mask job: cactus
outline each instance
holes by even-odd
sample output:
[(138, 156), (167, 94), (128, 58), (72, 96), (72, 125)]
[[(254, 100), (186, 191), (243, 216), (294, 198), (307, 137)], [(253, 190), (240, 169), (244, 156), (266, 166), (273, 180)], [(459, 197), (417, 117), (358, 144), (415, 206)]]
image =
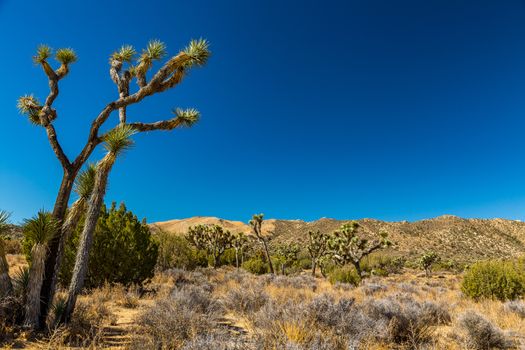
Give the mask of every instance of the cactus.
[(230, 231), (224, 230), (221, 226), (213, 224), (214, 225), (197, 225), (189, 228), (186, 238), (188, 241), (198, 249), (205, 250), (209, 256), (213, 257), (213, 267), (217, 268), (220, 262), (220, 258), (227, 249), (232, 248), (235, 237)]

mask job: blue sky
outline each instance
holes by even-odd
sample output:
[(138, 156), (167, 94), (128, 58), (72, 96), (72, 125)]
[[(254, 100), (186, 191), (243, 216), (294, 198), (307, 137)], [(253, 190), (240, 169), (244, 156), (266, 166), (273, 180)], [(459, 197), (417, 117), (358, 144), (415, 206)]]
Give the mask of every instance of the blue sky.
[[(30, 92), (44, 100), (48, 86), (42, 71), (30, 61), (38, 44), (75, 48), (80, 59), (61, 83), (61, 93), (55, 105), (59, 113), (56, 125), (62, 145), (73, 158), (84, 144), (90, 123), (104, 105), (117, 97), (108, 73), (108, 56), (124, 43), (143, 48), (151, 38), (162, 39), (174, 55), (192, 38), (204, 37), (210, 41), (213, 55), (206, 67), (194, 70), (180, 86), (130, 109), (130, 120), (152, 121), (167, 118), (172, 107), (196, 107), (202, 112), (202, 121), (192, 129), (136, 136), (136, 147), (118, 161), (111, 175), (107, 201), (125, 201), (128, 207), (151, 222), (200, 215), (247, 221), (253, 213), (264, 212), (267, 217), (312, 220), (321, 217), (350, 218), (372, 217), (389, 220), (414, 220), (445, 214), (473, 217), (525, 219), (525, 7), (524, 1), (389, 0), (333, 1), (278, 0), (252, 1), (101, 1), (77, 2), (0, 0), (1, 62), (0, 107), (2, 122), (0, 169), (0, 208), (11, 211), (16, 222), (42, 208), (51, 209), (62, 172), (49, 146), (44, 131), (32, 125), (16, 111), (16, 98)], [(102, 150), (97, 151), (92, 160), (100, 158)]]

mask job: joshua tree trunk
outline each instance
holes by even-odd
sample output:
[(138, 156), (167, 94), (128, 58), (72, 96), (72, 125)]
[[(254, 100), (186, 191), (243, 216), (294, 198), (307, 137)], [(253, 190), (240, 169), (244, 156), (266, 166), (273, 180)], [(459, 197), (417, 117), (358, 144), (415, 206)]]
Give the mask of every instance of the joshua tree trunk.
[[(45, 271), (43, 280), (39, 290), (40, 296), (40, 316), (39, 323), (42, 328), (47, 318), (48, 311), (56, 290), (56, 283), (60, 269), (63, 255), (63, 250), (59, 249), (63, 246), (63, 235), (60, 231), (59, 234), (55, 235), (48, 244), (48, 251), (45, 260)], [(78, 173), (78, 168), (74, 171), (64, 170), (62, 181), (55, 203), (52, 215), (56, 222), (63, 223), (75, 179)]]
[(44, 275), (44, 262), (47, 249), (45, 244), (37, 243), (33, 247), (31, 251), (31, 265), (29, 273), (28, 293), (25, 311), (25, 318), (24, 325), (28, 327), (39, 327), (39, 317), (41, 304), (40, 303), (40, 286), (42, 286), (42, 282)]
[(265, 254), (270, 271), (271, 274), (275, 274), (272, 262), (270, 256), (268, 248), (266, 241), (263, 237), (261, 237), (261, 241), (264, 247), (265, 253)]
[(77, 297), (83, 287), (88, 267), (90, 249), (93, 241), (93, 236), (100, 213), (106, 190), (109, 173), (115, 160), (115, 156), (109, 153), (99, 164), (97, 171), (94, 189), (88, 203), (86, 218), (81, 238), (76, 257), (74, 269), (69, 287), (66, 305), (63, 315), (63, 322), (69, 322), (75, 306)]
[(12, 286), (11, 279), (9, 275), (9, 268), (6, 257), (5, 250), (4, 240), (0, 237), (0, 297), (6, 296), (12, 294)]
[(352, 265), (354, 266), (359, 277), (362, 277), (362, 270), (360, 264), (360, 262), (359, 261), (355, 262), (357, 261), (351, 261)]
[(314, 276), (315, 278), (316, 274), (316, 269), (317, 265), (315, 260), (316, 259), (312, 260), (312, 276)]
[(237, 248), (235, 248), (235, 252), (236, 266), (237, 270), (239, 267), (239, 249)]

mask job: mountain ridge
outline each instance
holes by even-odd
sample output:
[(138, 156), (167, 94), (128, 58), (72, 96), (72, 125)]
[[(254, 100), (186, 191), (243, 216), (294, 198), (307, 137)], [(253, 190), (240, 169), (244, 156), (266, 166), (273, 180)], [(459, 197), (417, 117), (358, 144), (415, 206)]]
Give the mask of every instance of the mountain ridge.
[[(495, 258), (510, 258), (525, 255), (525, 222), (498, 218), (491, 219), (463, 218), (452, 215), (442, 215), (437, 217), (410, 222), (406, 221), (386, 221), (370, 218), (355, 220), (360, 223), (360, 234), (369, 238), (374, 238), (379, 231), (384, 230), (389, 233), (390, 238), (396, 245), (390, 249), (392, 253), (402, 255), (409, 258), (418, 256), (427, 251), (435, 251), (444, 259), (448, 259), (460, 262), (469, 262), (482, 259)], [(321, 218), (313, 221), (270, 219), (264, 221), (262, 229), (264, 234), (269, 237), (272, 245), (291, 243), (298, 243), (305, 247), (308, 239), (308, 231), (318, 230), (329, 233), (339, 228), (341, 224), (353, 220), (343, 220), (328, 218)], [(198, 224), (218, 224), (235, 233), (241, 232), (250, 234), (251, 230), (247, 223), (214, 217), (202, 217), (202, 216), (154, 223), (150, 224), (154, 231), (162, 230), (168, 232), (182, 234), (186, 232), (189, 227)]]

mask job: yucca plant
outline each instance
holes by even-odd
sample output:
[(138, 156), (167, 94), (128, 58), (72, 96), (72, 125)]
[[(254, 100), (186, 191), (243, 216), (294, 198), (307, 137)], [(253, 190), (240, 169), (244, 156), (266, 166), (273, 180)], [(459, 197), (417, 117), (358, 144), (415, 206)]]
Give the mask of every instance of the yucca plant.
[(0, 211), (0, 297), (6, 296), (12, 293), (12, 283), (9, 274), (9, 268), (6, 257), (5, 248), (5, 244), (2, 236), (9, 228), (8, 224), (9, 220), (10, 214), (4, 211)]
[(33, 242), (29, 272), (28, 291), (26, 304), (24, 325), (31, 328), (38, 326), (40, 309), (40, 288), (44, 275), (44, 263), (47, 252), (47, 244), (59, 230), (59, 223), (54, 219), (50, 213), (40, 210), (37, 215), (30, 219), (25, 220), (23, 229), (25, 238), (28, 241)]
[(104, 139), (107, 152), (104, 158), (97, 164), (94, 184), (93, 189), (88, 202), (85, 221), (79, 244), (72, 276), (68, 291), (66, 306), (63, 316), (63, 321), (68, 322), (75, 306), (77, 296), (82, 290), (87, 272), (89, 259), (89, 252), (93, 242), (93, 236), (103, 203), (104, 198), (106, 191), (109, 174), (118, 156), (128, 149), (134, 144), (130, 137), (136, 132), (130, 125), (122, 124), (109, 132)]

